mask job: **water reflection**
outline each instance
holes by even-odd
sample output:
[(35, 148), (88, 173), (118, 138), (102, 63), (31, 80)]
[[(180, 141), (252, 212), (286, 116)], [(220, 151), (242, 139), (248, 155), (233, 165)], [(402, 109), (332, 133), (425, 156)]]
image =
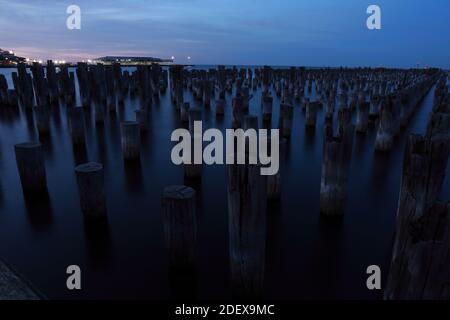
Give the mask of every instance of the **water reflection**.
[(371, 179), (370, 188), (377, 196), (381, 196), (385, 192), (388, 182), (388, 178), (390, 171), (390, 165), (391, 153), (387, 152), (374, 152), (373, 160), (372, 164)]
[(133, 193), (141, 193), (143, 190), (143, 186), (142, 169), (141, 162), (140, 158), (133, 160), (128, 160), (124, 161), (124, 168), (127, 186), (127, 190)]
[(108, 220), (107, 218), (99, 219), (88, 219), (84, 218), (84, 230), (86, 241), (87, 252), (89, 256), (95, 264), (102, 266), (107, 266), (112, 254), (112, 247), (111, 234)]
[(49, 190), (45, 189), (40, 191), (31, 191), (23, 190), (23, 196), (28, 218), (32, 226), (38, 231), (42, 231), (48, 228), (52, 223), (53, 219), (53, 215), (51, 203), (48, 191)]

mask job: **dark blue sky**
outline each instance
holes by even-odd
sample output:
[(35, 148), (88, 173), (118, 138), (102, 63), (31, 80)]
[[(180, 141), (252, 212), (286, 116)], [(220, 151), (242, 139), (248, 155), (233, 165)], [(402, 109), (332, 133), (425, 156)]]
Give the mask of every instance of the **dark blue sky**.
[[(44, 60), (48, 58), (71, 61), (92, 58), (104, 55), (132, 55), (166, 57), (175, 56), (177, 62), (184, 63), (191, 57), (191, 64), (254, 64), (332, 66), (346, 65), (389, 66), (409, 67), (417, 65), (450, 68), (450, 0), (444, 0), (281, 0), (124, 0), (112, 1), (74, 0), (70, 1), (0, 0), (0, 48), (12, 50), (23, 56)], [(371, 31), (366, 28), (366, 9), (371, 4), (379, 5), (382, 10), (382, 30)], [(67, 30), (66, 25), (66, 9), (71, 3), (81, 7), (81, 30)]]

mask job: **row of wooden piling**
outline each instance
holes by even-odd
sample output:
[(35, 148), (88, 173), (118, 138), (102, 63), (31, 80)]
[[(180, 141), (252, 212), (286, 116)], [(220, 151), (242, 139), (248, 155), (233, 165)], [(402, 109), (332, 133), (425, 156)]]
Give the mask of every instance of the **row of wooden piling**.
[(440, 197), (450, 153), (450, 96), (446, 81), (446, 77), (442, 77), (436, 86), (432, 110), (429, 116), (426, 134), (422, 135), (410, 135), (405, 149), (400, 193), (396, 221), (396, 231), (389, 274), (384, 295), (384, 299), (433, 300), (450, 300), (450, 271), (448, 267), (450, 263), (450, 202), (442, 201)]
[[(272, 87), (281, 98), (279, 128), (284, 139), (291, 139), (294, 106), (297, 102), (305, 113), (305, 127), (316, 128), (318, 109), (323, 108), (325, 112), (322, 170), (320, 196), (320, 212), (328, 216), (341, 216), (345, 211), (346, 187), (351, 156), (354, 132), (365, 133), (369, 123), (378, 123), (375, 150), (388, 151), (393, 147), (393, 140), (407, 123), (416, 108), (438, 78), (440, 72), (351, 70), (335, 70), (307, 71), (301, 68), (279, 70), (266, 67), (257, 70), (220, 67), (216, 70), (186, 72), (181, 66), (172, 66), (169, 75), (172, 101), (179, 114), (180, 122), (188, 123), (191, 130), (194, 122), (202, 119), (202, 108), (192, 108), (184, 99), (184, 90), (190, 90), (195, 98), (203, 101), (203, 108), (209, 108), (217, 90), (216, 115), (223, 116), (227, 93), (236, 92), (232, 100), (232, 126), (257, 129), (259, 116), (249, 114), (250, 91), (262, 86), (260, 115), (264, 125), (270, 127), (273, 111), (273, 98), (269, 92)], [(411, 137), (406, 151), (398, 215), (398, 227), (389, 283), (385, 298), (446, 296), (445, 273), (432, 281), (423, 274), (407, 274), (408, 267), (431, 265), (438, 275), (446, 260), (448, 230), (447, 223), (448, 207), (437, 200), (445, 172), (448, 155), (449, 105), (448, 90), (442, 77), (437, 85), (432, 112), (425, 137)], [(82, 63), (77, 66), (78, 85), (82, 106), (76, 108), (74, 74), (63, 67), (58, 73), (50, 63), (45, 77), (41, 66), (33, 65), (32, 78), (21, 64), (13, 78), (15, 89), (8, 89), (0, 76), (0, 97), (2, 105), (12, 106), (11, 97), (15, 98), (22, 107), (35, 109), (38, 132), (47, 132), (51, 106), (61, 100), (66, 102), (73, 144), (84, 144), (84, 130), (83, 113), (93, 106), (97, 124), (103, 123), (105, 112), (115, 111), (118, 102), (119, 108), (128, 93), (139, 95), (140, 109), (136, 111), (136, 121), (122, 122), (121, 127), (121, 142), (124, 160), (132, 160), (140, 157), (140, 132), (146, 129), (146, 120), (150, 105), (168, 86), (163, 71), (155, 67), (140, 67), (131, 74), (121, 71), (119, 66), (88, 66)], [(230, 255), (233, 286), (240, 296), (256, 297), (261, 294), (263, 282), (266, 220), (265, 213), (267, 200), (281, 199), (281, 173), (266, 178), (260, 175), (258, 165), (233, 165), (228, 167), (228, 203), (230, 234)], [(165, 189), (162, 196), (165, 232), (171, 266), (178, 268), (192, 267), (195, 263), (196, 216), (194, 203), (195, 190), (184, 186), (173, 186)], [(104, 218), (107, 213), (103, 166), (97, 163), (85, 163), (75, 168), (81, 208), (87, 218)], [(15, 146), (16, 159), (22, 186), (26, 190), (46, 189), (45, 165), (41, 143), (24, 143)], [(201, 165), (185, 165), (185, 177), (197, 179), (201, 177)], [(430, 261), (433, 250), (439, 250), (440, 262)], [(311, 101), (304, 93), (316, 91), (317, 101)], [(282, 160), (288, 140), (281, 140), (280, 147)], [(424, 252), (428, 254), (419, 263), (412, 258)], [(336, 134), (333, 125), (333, 116), (336, 111), (338, 120)], [(356, 111), (356, 127), (351, 121), (351, 114)], [(407, 214), (412, 211), (418, 212), (413, 218)], [(433, 236), (431, 230), (442, 230), (437, 234)]]

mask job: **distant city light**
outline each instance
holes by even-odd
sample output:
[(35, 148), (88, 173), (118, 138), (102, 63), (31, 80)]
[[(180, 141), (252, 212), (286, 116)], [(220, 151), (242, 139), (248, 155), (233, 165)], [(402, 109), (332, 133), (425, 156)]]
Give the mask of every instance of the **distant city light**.
[(89, 59), (88, 58), (87, 62), (90, 63), (93, 61)]
[(10, 53), (11, 55), (15, 53), (13, 51), (9, 51), (9, 55)]
[(173, 56), (170, 58), (173, 60), (175, 60), (175, 57)]
[(189, 56), (186, 58), (189, 60), (192, 58)]
[(38, 63), (41, 64), (42, 64), (42, 60), (39, 60)]

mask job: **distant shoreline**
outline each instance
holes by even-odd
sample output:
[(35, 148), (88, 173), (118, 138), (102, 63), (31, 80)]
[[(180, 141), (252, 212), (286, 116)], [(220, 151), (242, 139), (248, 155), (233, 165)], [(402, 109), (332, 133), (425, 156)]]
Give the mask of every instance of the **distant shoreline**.
[[(260, 68), (267, 66), (274, 68), (280, 68), (280, 69), (293, 67), (298, 68), (304, 68), (309, 70), (314, 69), (369, 69), (373, 70), (382, 69), (395, 69), (402, 70), (425, 69), (439, 69), (449, 73), (450, 70), (444, 69), (437, 67), (426, 67), (428, 68), (412, 67), (408, 68), (404, 67), (379, 67), (357, 66), (353, 67), (345, 66), (324, 66), (320, 67), (314, 66), (290, 66), (268, 65), (224, 65), (225, 67), (230, 68), (234, 67), (239, 68), (245, 67)], [(171, 64), (174, 65), (181, 65), (185, 67), (209, 67), (216, 68), (219, 64), (214, 65), (206, 64), (195, 64), (197, 65), (189, 64)], [(0, 65), (0, 69), (14, 69), (18, 66), (8, 66)], [(66, 63), (67, 66), (71, 68), (77, 67), (77, 63)], [(143, 65), (136, 64), (131, 65), (121, 65), (121, 67), (137, 67)], [(161, 67), (169, 67), (172, 65), (166, 65), (162, 64)], [(42, 64), (42, 68), (47, 68), (47, 64)], [(27, 65), (26, 68), (30, 69), (33, 65)], [(111, 64), (105, 64), (106, 67)], [(90, 65), (94, 66), (97, 64), (92, 64)], [(59, 67), (59, 65), (55, 65), (55, 67)]]

